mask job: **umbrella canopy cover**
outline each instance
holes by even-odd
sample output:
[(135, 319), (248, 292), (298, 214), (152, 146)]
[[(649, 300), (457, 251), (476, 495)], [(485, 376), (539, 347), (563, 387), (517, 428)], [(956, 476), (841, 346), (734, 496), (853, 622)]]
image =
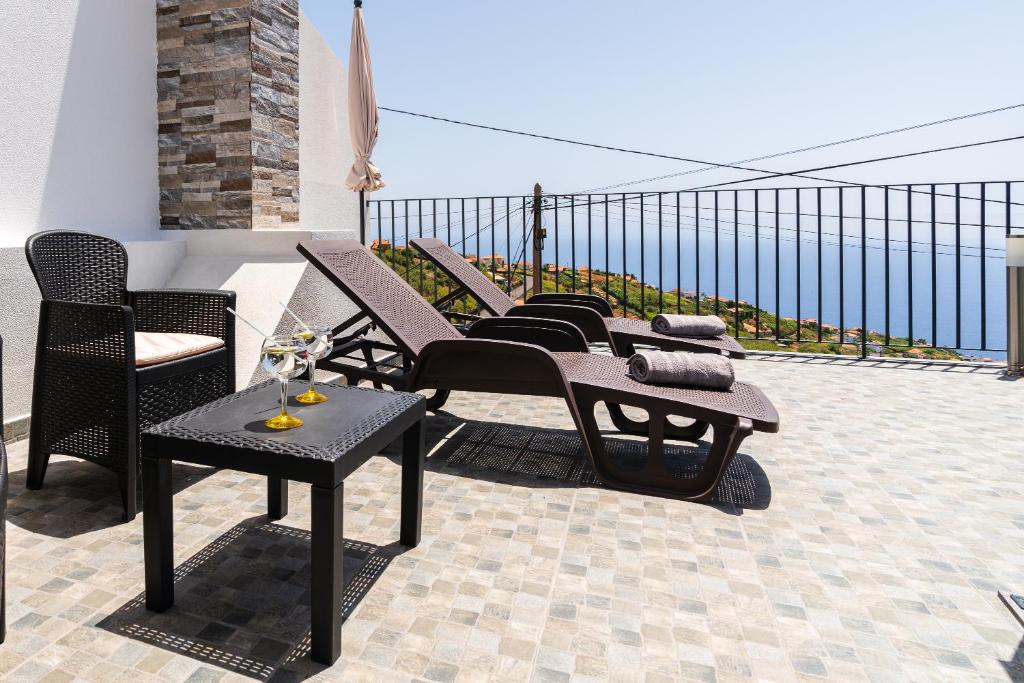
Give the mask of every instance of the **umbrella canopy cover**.
[(362, 10), (357, 2), (353, 18), (349, 60), (348, 105), (350, 136), (355, 160), (346, 180), (349, 190), (373, 192), (384, 187), (380, 170), (371, 162), (370, 158), (378, 137), (379, 117), (375, 95), (369, 45)]

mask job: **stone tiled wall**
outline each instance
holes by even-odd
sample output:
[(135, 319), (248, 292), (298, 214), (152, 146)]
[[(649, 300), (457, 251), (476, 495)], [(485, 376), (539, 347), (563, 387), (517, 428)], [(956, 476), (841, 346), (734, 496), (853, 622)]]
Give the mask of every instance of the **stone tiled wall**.
[(298, 0), (157, 0), (159, 153), (161, 226), (166, 229), (257, 228), (298, 227)]

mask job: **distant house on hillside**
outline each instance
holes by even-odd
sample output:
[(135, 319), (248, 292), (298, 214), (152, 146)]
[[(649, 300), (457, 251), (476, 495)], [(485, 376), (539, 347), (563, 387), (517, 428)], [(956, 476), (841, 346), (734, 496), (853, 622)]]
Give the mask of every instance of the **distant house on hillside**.
[(391, 248), (391, 242), (387, 240), (374, 240), (371, 245), (371, 250), (380, 250), (387, 249)]

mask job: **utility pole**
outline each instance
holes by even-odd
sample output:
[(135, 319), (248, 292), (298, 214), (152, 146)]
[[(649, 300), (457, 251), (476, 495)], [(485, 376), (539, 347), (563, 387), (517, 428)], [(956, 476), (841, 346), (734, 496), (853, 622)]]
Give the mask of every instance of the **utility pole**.
[(545, 230), (541, 227), (542, 209), (542, 191), (540, 183), (536, 183), (534, 187), (533, 212), (533, 295), (542, 293), (542, 258), (543, 242), (545, 235)]

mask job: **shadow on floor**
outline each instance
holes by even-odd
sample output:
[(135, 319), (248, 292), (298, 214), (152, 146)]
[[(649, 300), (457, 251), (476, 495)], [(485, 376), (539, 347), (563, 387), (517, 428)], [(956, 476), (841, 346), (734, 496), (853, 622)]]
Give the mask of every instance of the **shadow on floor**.
[[(590, 464), (578, 433), (570, 429), (542, 428), (511, 424), (464, 420), (443, 411), (428, 415), (426, 434), (428, 453), (427, 469), (465, 477), (521, 486), (540, 487), (605, 487), (598, 480)], [(757, 462), (748, 455), (739, 452), (732, 462), (709, 505), (729, 514), (740, 515), (746, 509), (765, 510), (771, 502), (771, 486), (766, 474)], [(666, 442), (666, 460), (669, 468), (682, 478), (693, 477), (703, 465), (710, 444), (703, 441), (697, 444)], [(646, 457), (645, 441), (623, 437), (616, 432), (606, 432), (605, 444), (610, 456), (619, 467), (630, 468), (642, 464)], [(401, 460), (400, 449), (394, 444), (383, 453), (397, 462)]]
[(973, 362), (929, 361), (925, 359), (904, 359), (893, 357), (878, 357), (872, 356), (865, 358), (853, 355), (831, 355), (790, 353), (761, 353), (753, 351), (748, 354), (748, 360), (777, 363), (793, 363), (809, 365), (825, 365), (837, 367), (847, 367), (898, 370), (908, 370), (922, 372), (940, 372), (990, 375), (1002, 380), (1016, 380), (1017, 378), (1007, 376), (1005, 364), (998, 362)]
[(1002, 661), (1001, 663), (1010, 681), (1014, 683), (1024, 683), (1024, 638), (1018, 645), (1013, 657), (1008, 661)]
[[(175, 569), (175, 606), (160, 614), (145, 609), (145, 593), (139, 595), (99, 622), (98, 628), (262, 681), (302, 681), (326, 668), (309, 660), (310, 532), (268, 522), (265, 517), (255, 517), (240, 523)], [(384, 547), (344, 539), (344, 575), (343, 618), (347, 618), (403, 548), (398, 543)]]
[[(7, 515), (9, 522), (30, 532), (58, 538), (70, 538), (123, 523), (123, 506), (116, 476), (108, 470), (83, 460), (51, 458), (42, 488), (38, 490), (25, 489), (26, 469), (11, 471)], [(217, 471), (212, 468), (175, 463), (172, 469), (172, 490), (176, 494)], [(139, 505), (141, 511), (141, 493)]]

